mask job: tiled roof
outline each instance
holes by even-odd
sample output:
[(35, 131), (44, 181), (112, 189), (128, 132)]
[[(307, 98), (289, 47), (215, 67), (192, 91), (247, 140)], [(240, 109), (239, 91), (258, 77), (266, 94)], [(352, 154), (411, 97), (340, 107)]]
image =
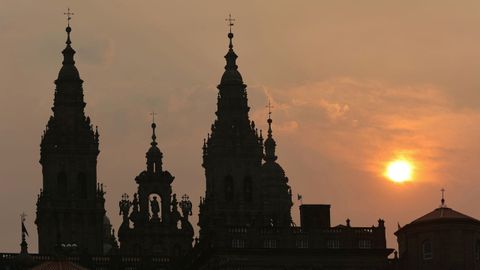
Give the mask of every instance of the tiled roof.
[(444, 207), (440, 207), (425, 215), (415, 220), (410, 224), (413, 224), (427, 222), (437, 220), (463, 220), (467, 221), (480, 222), (480, 221), (476, 219), (456, 211), (450, 208)]

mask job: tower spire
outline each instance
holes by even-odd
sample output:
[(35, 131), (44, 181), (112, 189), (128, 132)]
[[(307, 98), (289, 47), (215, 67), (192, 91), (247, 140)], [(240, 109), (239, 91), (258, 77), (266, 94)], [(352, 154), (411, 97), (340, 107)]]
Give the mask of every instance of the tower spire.
[(27, 215), (24, 213), (23, 213), (20, 215), (21, 219), (21, 240), (22, 240), (20, 245), (21, 247), (21, 254), (28, 254), (28, 245), (26, 241), (26, 236), (28, 236), (28, 232), (26, 228), (24, 223)]
[(268, 133), (267, 138), (265, 141), (265, 161), (274, 161), (278, 158), (275, 154), (276, 143), (274, 139), (273, 138), (271, 125), (273, 121), (271, 117), (272, 113), (271, 109), (273, 108), (269, 100), (268, 106), (267, 104), (268, 112), (268, 118), (267, 122), (269, 127), (268, 128)]
[(243, 82), (241, 75), (238, 71), (238, 67), (236, 64), (236, 60), (238, 57), (236, 54), (233, 49), (233, 39), (234, 35), (232, 31), (232, 26), (234, 26), (234, 23), (232, 23), (236, 20), (229, 14), (229, 18), (225, 19), (228, 23), (229, 28), (229, 32), (227, 36), (229, 39), (229, 49), (225, 57), (226, 60), (225, 71), (221, 81), (222, 83), (235, 82)]
[(153, 112), (149, 114), (152, 115), (152, 122), (151, 126), (152, 130), (152, 142), (149, 144), (151, 145), (149, 149), (146, 154), (147, 164), (147, 171), (154, 173), (161, 172), (162, 170), (162, 162), (163, 154), (159, 148), (157, 147), (158, 143), (156, 141), (156, 129), (155, 116), (156, 114), (157, 113)]
[(72, 13), (69, 8), (66, 13), (64, 13), (67, 17), (67, 26), (65, 30), (67, 34), (66, 47), (62, 52), (64, 59), (62, 63), (63, 65), (59, 73), (58, 81), (75, 80), (80, 80), (79, 72), (75, 66), (74, 56), (76, 52), (71, 46), (72, 42), (71, 41), (71, 35), (72, 29), (70, 25), (71, 17), (75, 13)]
[(152, 146), (156, 146), (157, 144), (156, 139), (156, 135), (155, 131), (156, 127), (155, 118), (156, 113), (154, 112), (151, 113), (152, 117), (152, 125), (151, 123), (152, 131), (152, 140), (151, 144)]

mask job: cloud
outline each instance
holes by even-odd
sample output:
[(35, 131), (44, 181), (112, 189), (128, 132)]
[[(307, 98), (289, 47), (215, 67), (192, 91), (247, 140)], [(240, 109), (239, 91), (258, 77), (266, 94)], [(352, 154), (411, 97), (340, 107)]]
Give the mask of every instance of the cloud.
[[(471, 128), (475, 121), (480, 118), (480, 112), (471, 110), (463, 110), (450, 101), (442, 88), (431, 84), (407, 85), (394, 85), (385, 81), (366, 80), (344, 77), (340, 77), (285, 89), (265, 88), (266, 95), (274, 101), (276, 121), (280, 127), (279, 133), (294, 129), (302, 138), (299, 142), (317, 151), (322, 152), (331, 157), (348, 163), (358, 169), (380, 174), (382, 163), (400, 155), (407, 156), (417, 162), (422, 169), (421, 175), (428, 179), (438, 177), (437, 169), (449, 165), (444, 161), (453, 162), (456, 158), (450, 153), (476, 148), (465, 137), (471, 136)], [(445, 158), (446, 152), (451, 154)]]

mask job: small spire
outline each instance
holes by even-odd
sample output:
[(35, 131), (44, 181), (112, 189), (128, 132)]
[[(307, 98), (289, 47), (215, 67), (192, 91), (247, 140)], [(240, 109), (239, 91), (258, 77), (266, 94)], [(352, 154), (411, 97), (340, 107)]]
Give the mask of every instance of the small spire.
[(272, 131), (271, 127), (272, 121), (271, 117), (272, 113), (271, 109), (274, 107), (271, 105), (270, 99), (267, 106), (266, 106), (268, 109), (268, 119), (267, 121), (269, 126), (268, 133), (268, 137), (271, 138), (272, 136)]
[(68, 8), (68, 12), (64, 13), (67, 17), (67, 25), (66, 29), (67, 35), (66, 46), (62, 53), (64, 58), (62, 64), (63, 64), (62, 68), (59, 73), (58, 79), (59, 81), (72, 80), (80, 80), (79, 73), (75, 66), (74, 56), (76, 52), (72, 47), (71, 36), (72, 29), (70, 26), (71, 15), (74, 15)]
[(28, 236), (28, 232), (26, 228), (24, 223), (27, 215), (24, 213), (23, 213), (20, 215), (21, 219), (21, 246), (21, 254), (28, 254), (28, 245), (26, 241), (26, 236)]
[(445, 189), (443, 188), (439, 191), (441, 191), (441, 208), (442, 208), (446, 207), (445, 200)]
[(232, 39), (233, 39), (232, 26), (234, 26), (234, 24), (233, 22), (235, 21), (234, 17), (233, 19), (230, 13), (229, 16), (227, 19), (224, 20), (228, 22), (229, 30), (228, 38), (230, 39), (229, 48), (232, 49), (233, 47)]
[(73, 18), (70, 16), (75, 14), (71, 12), (70, 13), (70, 8), (68, 8), (66, 13), (63, 14), (67, 16), (67, 26), (66, 30), (67, 34), (67, 40), (66, 44), (69, 45), (71, 44), (70, 37), (71, 28), (70, 25), (70, 20)]
[(268, 134), (264, 144), (265, 144), (265, 161), (274, 161), (278, 158), (275, 154), (276, 143), (274, 139), (272, 134), (273, 134), (271, 125), (273, 121), (271, 117), (272, 112), (271, 110), (273, 107), (269, 100), (268, 106), (267, 104), (268, 110), (268, 118), (267, 122), (269, 127), (268, 130)]
[(221, 82), (243, 82), (241, 75), (238, 71), (238, 67), (236, 63), (237, 56), (233, 49), (233, 39), (234, 35), (232, 31), (233, 22), (236, 20), (231, 17), (231, 13), (228, 18), (225, 20), (228, 22), (229, 30), (228, 36), (229, 40), (229, 49), (225, 57), (226, 60), (225, 71), (222, 77)]
[(156, 113), (154, 112), (151, 113), (152, 117), (152, 125), (151, 123), (152, 131), (152, 140), (151, 144), (152, 146), (156, 146), (157, 144), (156, 139), (156, 135), (155, 131), (156, 127), (155, 118)]

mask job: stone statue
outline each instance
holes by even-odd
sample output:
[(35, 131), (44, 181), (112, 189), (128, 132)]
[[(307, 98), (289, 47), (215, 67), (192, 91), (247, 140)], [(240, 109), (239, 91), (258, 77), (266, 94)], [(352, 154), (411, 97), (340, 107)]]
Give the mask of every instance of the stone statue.
[(128, 216), (132, 203), (128, 200), (129, 198), (127, 194), (125, 192), (122, 196), (122, 200), (120, 201), (119, 202), (119, 206), (120, 210), (119, 214), (123, 216), (123, 220), (126, 221), (128, 221)]
[(153, 196), (153, 198), (150, 202), (152, 214), (153, 219), (154, 218), (159, 218), (159, 214), (160, 210), (159, 203), (157, 200), (157, 196)]
[(182, 214), (184, 219), (188, 219), (188, 216), (191, 215), (192, 215), (192, 204), (190, 200), (189, 199), (188, 194), (187, 196), (186, 194), (182, 196), (182, 201), (180, 202), (180, 206), (182, 210)]

